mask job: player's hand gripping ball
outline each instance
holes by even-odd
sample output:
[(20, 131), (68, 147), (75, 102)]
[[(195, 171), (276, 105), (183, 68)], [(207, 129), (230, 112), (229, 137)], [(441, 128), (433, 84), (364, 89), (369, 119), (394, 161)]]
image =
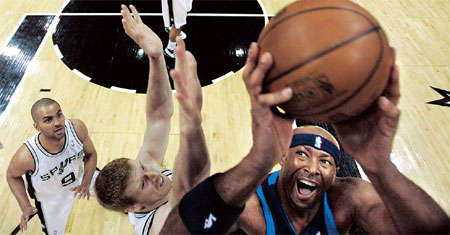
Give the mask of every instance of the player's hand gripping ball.
[(263, 52), (268, 51), (273, 55), (274, 64), (264, 80), (264, 90), (268, 92), (279, 90), (288, 86), (292, 88), (294, 95), (291, 100), (279, 106), (286, 112), (299, 119), (315, 122), (335, 122), (344, 120), (354, 116), (365, 110), (380, 96), (387, 84), (392, 63), (393, 53), (389, 45), (385, 34), (375, 19), (365, 10), (356, 4), (346, 0), (303, 0), (294, 2), (280, 11), (276, 15), (262, 31), (257, 42)]

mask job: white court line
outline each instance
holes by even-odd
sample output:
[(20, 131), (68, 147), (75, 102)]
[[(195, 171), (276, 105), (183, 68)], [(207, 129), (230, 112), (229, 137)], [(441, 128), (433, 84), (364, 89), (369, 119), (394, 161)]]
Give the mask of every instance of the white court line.
[(220, 77), (213, 80), (212, 81), (213, 84), (217, 83), (221, 81), (234, 74), (234, 73), (235, 72), (231, 71), (225, 74)]
[(57, 44), (55, 44), (54, 47), (56, 53), (59, 58), (62, 59), (64, 57), (59, 48)]
[[(264, 17), (268, 22), (268, 17), (271, 17), (275, 15), (267, 15), (266, 13), (260, 14), (235, 14), (229, 13), (231, 14), (223, 13), (188, 13), (188, 16), (205, 17)], [(119, 13), (61, 13), (60, 16), (121, 16), (121, 14)], [(140, 16), (162, 16), (162, 13), (139, 13)], [(265, 12), (265, 9), (263, 9), (263, 12)]]
[(264, 25), (267, 25), (269, 21), (268, 17), (267, 12), (262, 2), (260, 1), (262, 0), (257, 0), (257, 1), (260, 5), (261, 8), (263, 12), (265, 23)]
[[(39, 54), (43, 47), (48, 37), (52, 33), (49, 33), (51, 28), (54, 27), (55, 20), (63, 10), (70, 0), (66, 0), (66, 1), (62, 6), (56, 15), (54, 14), (48, 14), (51, 16), (55, 15), (55, 17), (52, 22), (48, 29), (37, 50), (33, 57), (29, 63), (21, 79), (10, 99), (8, 105), (4, 111), (0, 114), (0, 123), (4, 123), (5, 120), (10, 114), (9, 108), (11, 103), (16, 103), (21, 101), (17, 100), (19, 99), (16, 94), (22, 94), (23, 87), (22, 85), (27, 78), (28, 74), (34, 70), (36, 66), (33, 66), (34, 63)], [(38, 15), (36, 14), (24, 14), (16, 29), (13, 33), (9, 40), (6, 42), (5, 46), (6, 48), (7, 43), (11, 40), (13, 36), (16, 32), (22, 23), (26, 16)], [(0, 52), (2, 51), (1, 49)]]
[(115, 86), (111, 86), (110, 90), (111, 89), (112, 90), (128, 93), (136, 93), (136, 90), (129, 89), (117, 87)]
[(74, 72), (72, 73), (74, 73), (85, 80), (90, 81), (91, 79), (91, 78), (79, 71), (76, 69), (71, 70)]

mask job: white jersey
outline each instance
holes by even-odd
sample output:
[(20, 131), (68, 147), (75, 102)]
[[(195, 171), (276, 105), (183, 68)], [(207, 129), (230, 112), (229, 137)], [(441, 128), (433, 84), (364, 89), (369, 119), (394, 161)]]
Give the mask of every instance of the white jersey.
[[(154, 215), (156, 211), (159, 207), (154, 209), (149, 212), (128, 213), (130, 222), (133, 226), (135, 229), (135, 234), (138, 235), (147, 235), (149, 232), (153, 222)], [(172, 172), (169, 170), (165, 170), (161, 172), (167, 176), (171, 181), (172, 179)], [(163, 204), (164, 206), (167, 202)]]
[(66, 198), (73, 198), (73, 192), (69, 191), (69, 188), (80, 185), (83, 177), (84, 169), (84, 164), (83, 159), (84, 155), (82, 142), (78, 138), (75, 132), (74, 126), (70, 120), (66, 118), (65, 123), (65, 142), (63, 150), (61, 152), (54, 154), (49, 153), (40, 143), (39, 138), (40, 132), (35, 135), (25, 142), (26, 146), (31, 153), (34, 160), (35, 166), (34, 172), (29, 172), (32, 186), (34, 189), (34, 194), (39, 201), (46, 200), (55, 200)]
[(163, 19), (165, 27), (170, 27), (171, 23), (170, 18), (173, 18), (175, 27), (178, 29), (186, 24), (187, 13), (192, 10), (192, 1), (194, 0), (169, 0), (172, 1), (172, 6), (173, 14), (174, 15), (170, 16), (170, 12), (171, 12), (169, 8), (168, 0), (161, 0), (162, 10)]
[[(39, 142), (39, 132), (24, 143), (33, 157), (35, 168), (33, 172), (28, 172), (26, 176), (28, 185), (28, 191), (31, 197), (36, 199), (35, 203), (44, 233), (53, 235), (64, 234), (68, 219), (75, 200), (73, 192), (68, 189), (80, 185), (82, 181), (84, 173), (84, 164), (83, 159), (84, 157), (83, 144), (77, 137), (74, 126), (70, 120), (66, 118), (65, 123), (65, 141), (63, 149), (59, 153), (53, 154), (49, 153)], [(90, 196), (93, 196), (92, 186), (98, 172), (95, 172), (91, 184)]]

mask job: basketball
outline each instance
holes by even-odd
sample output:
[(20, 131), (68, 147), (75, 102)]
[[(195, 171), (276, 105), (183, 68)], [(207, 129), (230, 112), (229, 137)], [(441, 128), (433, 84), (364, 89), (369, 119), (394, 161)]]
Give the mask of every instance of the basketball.
[(271, 52), (274, 62), (263, 83), (263, 92), (271, 92), (280, 90), (286, 87), (291, 87), (294, 93), (292, 99), (278, 106), (286, 112), (298, 119), (314, 122), (336, 122), (345, 120), (358, 114), (365, 110), (380, 96), (387, 84), (392, 63), (393, 53), (389, 45), (385, 34), (375, 19), (365, 10), (354, 3), (344, 0), (301, 0), (287, 6), (275, 15), (261, 32), (257, 40), (262, 52)]

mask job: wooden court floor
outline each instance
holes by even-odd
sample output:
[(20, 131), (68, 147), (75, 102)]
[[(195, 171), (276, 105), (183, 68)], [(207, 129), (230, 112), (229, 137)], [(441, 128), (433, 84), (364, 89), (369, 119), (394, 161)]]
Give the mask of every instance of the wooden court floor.
[[(450, 107), (426, 104), (430, 101), (444, 99), (441, 95), (433, 90), (430, 86), (450, 91), (450, 0), (354, 0), (373, 14), (380, 22), (397, 52), (397, 62), (400, 67), (401, 97), (400, 106), (402, 114), (392, 154), (392, 160), (403, 173), (428, 193), (450, 214)], [(24, 141), (35, 133), (29, 111), (33, 102), (42, 97), (50, 97), (58, 100), (67, 118), (78, 118), (85, 122), (98, 153), (98, 168), (103, 167), (107, 162), (119, 157), (135, 157), (141, 144), (145, 126), (144, 95), (123, 93), (95, 85), (80, 78), (64, 65), (55, 53), (51, 37), (46, 37), (13, 95), (7, 108), (0, 116), (0, 141), (4, 147), (0, 151), (0, 190), (2, 199), (0, 205), (0, 234), (9, 234), (20, 221), (21, 211), (6, 182), (6, 170), (12, 156)], [(203, 123), (207, 143), (212, 159), (212, 172), (224, 171), (238, 162), (247, 152), (251, 145), (249, 102), (241, 76), (242, 70), (219, 83), (202, 88), (204, 96)], [(95, 199), (76, 201), (68, 223), (66, 234), (134, 234), (126, 215), (108, 211), (99, 206)], [(24, 0), (20, 1), (2, 0), (0, 4), (0, 51), (6, 45), (25, 14), (58, 13), (64, 4), (64, 0)], [(175, 111), (165, 164), (169, 169), (172, 165), (178, 148), (178, 113)], [(273, 14), (293, 0), (261, 0), (268, 14)], [(35, 218), (29, 222), (29, 230), (24, 234), (40, 234), (39, 220)], [(39, 92), (43, 88), (52, 90), (46, 93)]]

